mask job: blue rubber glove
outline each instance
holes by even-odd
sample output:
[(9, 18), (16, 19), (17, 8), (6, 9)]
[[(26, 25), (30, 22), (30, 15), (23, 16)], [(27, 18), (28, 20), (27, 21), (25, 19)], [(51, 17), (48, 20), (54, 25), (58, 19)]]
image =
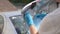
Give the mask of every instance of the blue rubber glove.
[(41, 20), (47, 15), (45, 14), (38, 14), (37, 13), (36, 18), (40, 18)]
[(38, 31), (40, 27), (40, 24), (41, 20), (48, 14), (42, 13), (41, 14), (37, 14), (35, 15), (33, 21), (34, 19), (34, 23)]
[(29, 27), (34, 24), (33, 21), (32, 17), (29, 12), (30, 11), (26, 11), (24, 17)]

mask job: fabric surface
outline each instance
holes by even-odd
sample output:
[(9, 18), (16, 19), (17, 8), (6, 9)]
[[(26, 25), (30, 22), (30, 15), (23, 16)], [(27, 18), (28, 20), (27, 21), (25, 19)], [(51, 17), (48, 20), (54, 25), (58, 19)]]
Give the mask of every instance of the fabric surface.
[(57, 9), (46, 16), (41, 22), (40, 27), (39, 34), (60, 34), (60, 8)]

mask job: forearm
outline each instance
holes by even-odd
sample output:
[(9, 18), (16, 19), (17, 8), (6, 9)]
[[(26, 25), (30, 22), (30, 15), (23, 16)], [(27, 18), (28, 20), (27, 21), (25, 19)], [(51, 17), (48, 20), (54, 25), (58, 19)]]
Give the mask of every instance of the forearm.
[(31, 25), (29, 29), (30, 29), (30, 33), (33, 34), (37, 34), (38, 32), (34, 25)]
[(37, 32), (37, 30), (35, 26), (34, 25), (33, 19), (29, 12), (26, 12), (24, 16), (25, 20), (26, 21), (28, 26), (29, 26), (30, 32), (32, 34), (36, 34)]

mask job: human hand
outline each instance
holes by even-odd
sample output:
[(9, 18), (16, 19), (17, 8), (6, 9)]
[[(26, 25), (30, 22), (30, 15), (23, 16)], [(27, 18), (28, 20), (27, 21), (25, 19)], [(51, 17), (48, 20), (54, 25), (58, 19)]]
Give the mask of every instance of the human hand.
[(32, 17), (28, 11), (26, 11), (24, 15), (24, 19), (25, 19), (29, 27), (34, 24), (33, 21)]

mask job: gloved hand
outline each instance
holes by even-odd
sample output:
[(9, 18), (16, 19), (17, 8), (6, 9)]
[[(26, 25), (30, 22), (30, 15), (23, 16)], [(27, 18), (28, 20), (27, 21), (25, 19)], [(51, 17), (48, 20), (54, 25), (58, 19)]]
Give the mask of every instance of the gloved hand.
[(33, 21), (32, 17), (29, 12), (30, 11), (26, 11), (24, 15), (24, 19), (25, 19), (29, 27), (34, 24)]
[(41, 20), (47, 15), (45, 14), (38, 14), (37, 13), (36, 18), (40, 18)]
[(35, 15), (33, 21), (34, 19), (34, 23), (38, 31), (40, 27), (40, 23), (43, 18), (48, 14), (44, 13), (40, 13), (42, 14), (37, 14)]

